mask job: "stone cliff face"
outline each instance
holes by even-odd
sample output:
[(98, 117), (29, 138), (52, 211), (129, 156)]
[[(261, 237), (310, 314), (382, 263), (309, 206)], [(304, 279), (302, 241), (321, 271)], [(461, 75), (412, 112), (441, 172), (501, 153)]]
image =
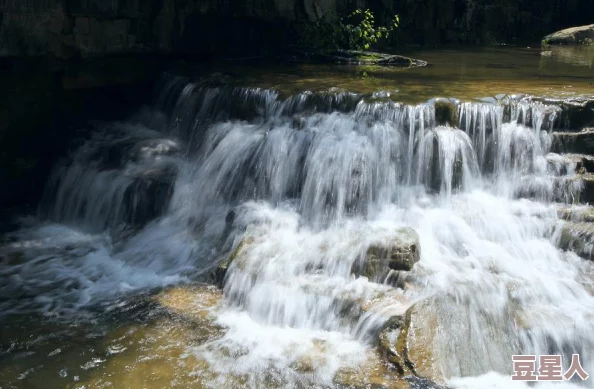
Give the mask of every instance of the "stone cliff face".
[(0, 0), (0, 55), (9, 56), (54, 54), (59, 57), (66, 58), (78, 55), (89, 56), (100, 54), (173, 52), (202, 53), (212, 52), (223, 46), (229, 49), (256, 45), (281, 44), (291, 39), (285, 32), (296, 23), (318, 20), (323, 17), (330, 17), (355, 8), (366, 6), (365, 1), (309, 0), (247, 0), (242, 2), (205, 0)]
[(537, 2), (530, 0), (342, 0), (158, 0), (0, 0), (0, 56), (40, 55), (51, 54), (63, 58), (121, 53), (166, 53), (175, 52), (204, 54), (221, 51), (262, 50), (274, 50), (292, 43), (302, 24), (345, 14), (357, 8), (371, 8), (380, 22), (387, 22), (396, 13), (401, 15), (400, 41), (410, 44), (487, 43), (537, 40), (548, 33), (561, 28), (588, 23), (588, 15), (594, 14), (594, 3), (589, 0), (545, 0)]

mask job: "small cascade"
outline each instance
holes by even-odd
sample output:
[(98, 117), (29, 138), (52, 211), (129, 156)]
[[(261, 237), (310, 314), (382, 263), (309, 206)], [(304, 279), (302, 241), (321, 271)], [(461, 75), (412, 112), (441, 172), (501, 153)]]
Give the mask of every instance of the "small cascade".
[(503, 122), (503, 115), (504, 107), (499, 105), (489, 104), (481, 104), (465, 102), (459, 105), (460, 129), (466, 132), (476, 146), (477, 154), (477, 158), (482, 171), (492, 171), (493, 165), (493, 156), (488, 155), (489, 146), (492, 148), (497, 142), (498, 130), (501, 126)]
[(417, 182), (430, 188), (434, 191), (450, 198), (454, 190), (468, 190), (475, 186), (480, 178), (480, 171), (478, 161), (473, 149), (472, 142), (468, 135), (460, 130), (448, 127), (437, 127), (426, 134), (420, 144), (420, 150), (417, 163), (418, 170), (417, 177)]
[(161, 214), (167, 205), (175, 178), (178, 163), (175, 157), (181, 150), (175, 141), (165, 138), (161, 133), (141, 127), (125, 124), (116, 124), (106, 128), (80, 147), (69, 162), (55, 170), (48, 183), (41, 212), (56, 222), (74, 224), (90, 231), (100, 232), (124, 223), (141, 225)]
[[(153, 108), (133, 121), (103, 126), (57, 169), (49, 182), (38, 220), (22, 231), (3, 250), (22, 253), (26, 261), (3, 271), (7, 280), (0, 292), (23, 296), (12, 308), (10, 299), (0, 302), (10, 313), (42, 310), (52, 316), (89, 309), (108, 299), (161, 286), (205, 279), (224, 261), (224, 302), (214, 311), (221, 335), (187, 351), (206, 363), (216, 378), (207, 387), (227, 387), (238, 377), (245, 387), (340, 387), (335, 380), (344, 369), (359, 367), (375, 350), (379, 330), (412, 307), (431, 318), (423, 322), (438, 326), (428, 347), (443, 379), (509, 373), (512, 353), (582, 353), (586, 369), (594, 374), (594, 336), (591, 331), (594, 298), (588, 289), (591, 264), (555, 246), (557, 217), (554, 202), (571, 202), (581, 190), (576, 161), (550, 151), (559, 113), (557, 106), (521, 97), (492, 102), (452, 102), (454, 122), (444, 125), (436, 120), (435, 103), (407, 105), (381, 97), (355, 94), (335, 89), (284, 97), (274, 90), (204, 84), (180, 77), (166, 77)], [(376, 271), (395, 242), (405, 241), (418, 256), (404, 268), (392, 264)], [(60, 280), (49, 290), (47, 276)]]

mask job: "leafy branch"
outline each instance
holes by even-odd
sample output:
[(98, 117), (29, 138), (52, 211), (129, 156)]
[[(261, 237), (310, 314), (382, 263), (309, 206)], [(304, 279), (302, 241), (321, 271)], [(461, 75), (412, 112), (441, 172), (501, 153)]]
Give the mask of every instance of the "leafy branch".
[(400, 23), (399, 16), (395, 15), (393, 20), (389, 26), (376, 26), (375, 17), (373, 13), (368, 9), (365, 10), (357, 9), (347, 16), (346, 20), (342, 18), (338, 20), (328, 21), (323, 19), (316, 22), (307, 24), (300, 32), (300, 45), (307, 48), (317, 50), (334, 50), (338, 49), (357, 50), (368, 50), (380, 41), (388, 39)]
[(381, 39), (388, 39), (390, 35), (399, 25), (399, 16), (395, 15), (393, 22), (390, 26), (375, 26), (375, 18), (372, 12), (368, 8), (364, 11), (357, 9), (348, 16), (349, 20), (360, 19), (357, 24), (346, 23), (342, 18), (340, 22), (340, 27), (346, 37), (347, 45), (349, 49), (364, 50), (368, 50)]

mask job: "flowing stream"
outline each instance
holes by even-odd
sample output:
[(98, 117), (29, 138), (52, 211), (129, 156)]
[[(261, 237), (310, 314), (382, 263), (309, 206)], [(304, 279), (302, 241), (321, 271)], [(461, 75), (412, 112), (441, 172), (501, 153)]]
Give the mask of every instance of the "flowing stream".
[[(560, 123), (560, 107), (533, 99), (511, 97), (489, 102), (451, 102), (458, 120), (452, 126), (436, 122), (436, 100), (414, 106), (394, 102), (381, 93), (362, 95), (333, 90), (282, 97), (272, 89), (202, 86), (186, 78), (169, 76), (164, 78), (155, 105), (125, 122), (99, 125), (94, 134), (57, 168), (49, 183), (37, 217), (25, 219), (1, 250), (11, 253), (1, 268), (0, 313), (4, 318), (34, 314), (50, 321), (93, 323), (94, 315), (148, 291), (213, 279), (217, 266), (234, 252), (223, 282), (223, 298), (208, 310), (217, 333), (183, 345), (183, 352), (167, 363), (199, 359), (199, 364), (185, 365), (175, 374), (192, 378), (166, 382), (171, 387), (252, 388), (360, 387), (342, 376), (371, 363), (389, 370), (375, 352), (378, 332), (391, 317), (402, 315), (415, 303), (425, 304), (421, 314), (436, 322), (431, 342), (422, 345), (432, 356), (434, 374), (447, 386), (463, 388), (503, 388), (528, 386), (511, 380), (513, 354), (563, 354), (565, 369), (573, 354), (579, 353), (585, 370), (594, 375), (594, 263), (557, 248), (560, 235), (557, 205), (572, 202), (582, 189), (573, 162), (551, 152), (552, 132)], [(396, 280), (364, 276), (352, 270), (363, 262), (369, 246), (391, 240), (400, 227), (411, 227), (419, 234), (420, 261)], [(70, 382), (68, 387), (119, 387), (117, 375), (100, 384)], [(593, 380), (560, 383), (561, 387), (594, 387)], [(17, 388), (21, 376), (5, 386)], [(560, 386), (553, 383), (538, 383), (538, 387)], [(11, 349), (2, 348), (3, 357), (7, 359)]]

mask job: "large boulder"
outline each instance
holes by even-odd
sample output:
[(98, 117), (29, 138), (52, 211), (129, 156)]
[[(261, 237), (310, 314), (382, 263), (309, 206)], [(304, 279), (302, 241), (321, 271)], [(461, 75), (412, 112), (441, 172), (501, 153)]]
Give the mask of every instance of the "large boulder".
[[(511, 356), (519, 353), (519, 333), (522, 329), (522, 313), (512, 306), (507, 306), (500, 310), (486, 310), (483, 301), (479, 298), (468, 297), (454, 293), (430, 297), (416, 303), (409, 308), (404, 316), (396, 316), (387, 321), (379, 333), (378, 346), (380, 353), (404, 375), (411, 375), (443, 384), (451, 377), (481, 375), (493, 370), (505, 374), (509, 373)], [(490, 356), (484, 356), (487, 349)]]
[(397, 229), (388, 237), (373, 243), (367, 248), (362, 262), (355, 264), (354, 273), (365, 276), (374, 281), (383, 281), (388, 274), (392, 271), (410, 271), (413, 267), (420, 259), (420, 248), (419, 237), (414, 229), (406, 227)]
[(543, 38), (543, 44), (559, 44), (563, 45), (572, 44), (594, 44), (594, 24), (588, 25), (568, 28), (548, 35)]

